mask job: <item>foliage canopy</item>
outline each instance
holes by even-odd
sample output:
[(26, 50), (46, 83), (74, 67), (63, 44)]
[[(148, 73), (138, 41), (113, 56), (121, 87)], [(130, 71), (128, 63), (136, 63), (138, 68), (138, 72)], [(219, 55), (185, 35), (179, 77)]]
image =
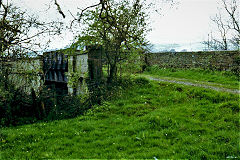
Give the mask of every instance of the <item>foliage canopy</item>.
[(144, 4), (145, 3), (138, 0), (131, 1), (126, 0), (115, 2), (117, 1), (109, 0), (102, 4), (91, 10), (89, 10), (80, 15), (84, 26), (86, 27), (81, 33), (76, 44), (74, 45), (81, 46), (98, 45), (103, 47), (104, 53), (104, 57), (109, 67), (109, 75), (108, 79), (110, 83), (116, 76), (117, 70), (117, 64), (123, 61), (126, 61), (132, 56), (143, 52), (144, 48), (148, 43), (146, 39), (146, 35), (149, 30), (149, 25), (147, 21), (148, 16), (146, 11), (147, 9)]

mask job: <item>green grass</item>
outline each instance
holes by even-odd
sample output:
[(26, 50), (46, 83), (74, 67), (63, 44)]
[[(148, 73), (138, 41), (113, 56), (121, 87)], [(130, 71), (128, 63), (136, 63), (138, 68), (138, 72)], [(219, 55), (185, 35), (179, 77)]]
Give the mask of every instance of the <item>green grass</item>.
[(14, 159), (69, 158), (118, 158), (147, 158), (152, 159), (155, 157), (159, 159), (163, 158), (212, 159), (224, 159), (231, 156), (235, 157), (239, 156), (239, 111), (238, 96), (226, 93), (222, 93), (209, 90), (159, 82), (149, 82), (144, 79), (138, 79), (135, 84), (128, 90), (122, 91), (121, 95), (107, 102), (100, 106), (95, 106), (84, 115), (73, 119), (34, 124), (9, 128), (2, 128), (0, 132), (0, 159)]
[(149, 75), (155, 76), (156, 77), (168, 79), (172, 79), (177, 78), (176, 80), (182, 80), (182, 81), (186, 80), (192, 82), (196, 82), (206, 84), (209, 82), (213, 83), (217, 83), (211, 85), (218, 86), (222, 86), (228, 88), (240, 89), (239, 88), (239, 77), (235, 75), (228, 71), (217, 71), (198, 69), (164, 69), (154, 66), (149, 68), (148, 69), (144, 74)]

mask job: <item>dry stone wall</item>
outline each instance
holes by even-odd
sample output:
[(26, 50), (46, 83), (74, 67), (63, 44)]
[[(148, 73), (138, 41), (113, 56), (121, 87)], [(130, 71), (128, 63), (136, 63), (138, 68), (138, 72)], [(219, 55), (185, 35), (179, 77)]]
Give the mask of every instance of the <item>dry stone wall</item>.
[(171, 52), (163, 53), (153, 53), (146, 55), (145, 60), (146, 64), (151, 66), (156, 65), (157, 65), (162, 68), (198, 68), (222, 70), (234, 70), (234, 69), (239, 71), (240, 59), (240, 55), (239, 51), (212, 51), (210, 52), (181, 52), (169, 53)]

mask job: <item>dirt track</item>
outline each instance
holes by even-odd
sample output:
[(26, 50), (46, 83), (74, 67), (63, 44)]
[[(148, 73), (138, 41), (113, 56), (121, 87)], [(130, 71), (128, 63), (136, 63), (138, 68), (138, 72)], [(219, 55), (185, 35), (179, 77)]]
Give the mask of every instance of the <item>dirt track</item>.
[(240, 94), (240, 90), (236, 89), (232, 89), (221, 87), (213, 86), (209, 85), (212, 83), (207, 84), (203, 84), (191, 82), (184, 81), (172, 80), (166, 79), (156, 78), (149, 76), (144, 76), (147, 78), (151, 80), (164, 82), (168, 82), (177, 84), (181, 84), (191, 86), (195, 86), (204, 88), (209, 89), (215, 90), (218, 91), (231, 93), (236, 94)]

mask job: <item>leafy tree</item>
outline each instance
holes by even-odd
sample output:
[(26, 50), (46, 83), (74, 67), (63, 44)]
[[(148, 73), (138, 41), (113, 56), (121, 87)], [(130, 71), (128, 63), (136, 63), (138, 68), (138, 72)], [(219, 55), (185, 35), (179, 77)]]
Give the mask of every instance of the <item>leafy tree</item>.
[(125, 0), (117, 2), (112, 0), (107, 1), (102, 1), (103, 3), (92, 10), (89, 10), (79, 15), (83, 23), (86, 27), (86, 29), (82, 31), (81, 35), (80, 35), (76, 44), (81, 46), (96, 45), (102, 46), (104, 51), (106, 61), (109, 67), (108, 83), (111, 83), (114, 78), (116, 78), (118, 66), (119, 63), (128, 59), (132, 56), (141, 53), (144, 49), (144, 48), (148, 43), (146, 39), (146, 34), (149, 30), (147, 20), (148, 16), (146, 13), (146, 8), (144, 7), (144, 3), (139, 0), (135, 0), (131, 2), (130, 0)]

